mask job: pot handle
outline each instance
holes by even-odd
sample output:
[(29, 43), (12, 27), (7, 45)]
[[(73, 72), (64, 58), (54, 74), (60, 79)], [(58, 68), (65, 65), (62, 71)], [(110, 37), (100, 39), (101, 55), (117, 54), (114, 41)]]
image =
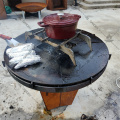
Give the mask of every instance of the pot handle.
[(38, 21), (38, 25), (42, 27), (47, 27), (49, 25), (45, 25), (43, 21), (39, 22)]
[(2, 34), (0, 34), (0, 38), (4, 39), (5, 41), (5, 39), (9, 40), (13, 38), (10, 37)]

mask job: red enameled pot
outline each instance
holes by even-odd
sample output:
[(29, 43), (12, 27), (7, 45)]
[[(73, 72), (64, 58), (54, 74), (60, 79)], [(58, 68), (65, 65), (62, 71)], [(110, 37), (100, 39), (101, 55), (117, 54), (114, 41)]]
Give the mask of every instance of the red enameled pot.
[(47, 16), (43, 18), (43, 21), (39, 22), (38, 23), (39, 26), (44, 27), (45, 27), (45, 30), (48, 37), (55, 39), (68, 39), (74, 36), (75, 34), (75, 33), (77, 26), (78, 21), (81, 17), (80, 15), (72, 14), (64, 13), (63, 15), (53, 14)]

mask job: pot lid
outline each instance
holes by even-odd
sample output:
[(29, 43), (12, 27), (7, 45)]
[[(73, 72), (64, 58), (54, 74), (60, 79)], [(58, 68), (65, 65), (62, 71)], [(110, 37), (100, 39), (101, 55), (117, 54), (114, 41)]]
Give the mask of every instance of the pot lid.
[(62, 14), (59, 14), (55, 13), (57, 14), (52, 14), (45, 17), (43, 19), (44, 24), (49, 25), (66, 25), (78, 22), (78, 20), (82, 17), (79, 15), (66, 13)]

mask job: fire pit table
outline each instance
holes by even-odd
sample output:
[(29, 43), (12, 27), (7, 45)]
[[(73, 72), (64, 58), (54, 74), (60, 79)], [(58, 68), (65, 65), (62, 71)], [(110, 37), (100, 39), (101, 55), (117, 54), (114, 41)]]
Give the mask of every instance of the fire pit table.
[[(108, 49), (104, 42), (97, 37), (93, 34), (78, 29), (77, 31), (79, 31), (84, 34), (90, 37), (91, 39), (92, 46), (92, 50), (91, 52), (89, 48), (85, 41), (78, 39), (80, 38), (76, 38), (70, 42), (76, 45), (72, 48), (72, 49), (74, 53), (76, 64), (78, 66), (74, 66), (71, 60), (68, 55), (64, 53), (60, 50), (55, 48), (48, 44), (33, 38), (27, 40), (28, 43), (32, 43), (36, 46), (35, 49), (36, 53), (41, 56), (42, 59), (40, 63), (16, 70), (9, 65), (9, 59), (7, 55), (6, 54), (7, 47), (4, 53), (4, 60), (8, 70), (12, 77), (20, 83), (30, 88), (37, 90), (39, 90), (41, 94), (47, 109), (48, 110), (58, 107), (72, 104), (73, 101), (76, 94), (78, 90), (79, 89), (91, 84), (100, 77), (106, 68), (108, 61), (110, 57)], [(25, 34), (22, 34), (15, 38), (15, 39), (21, 43), (25, 43)], [(46, 36), (45, 30), (37, 35), (42, 37), (44, 39)], [(49, 38), (50, 39), (48, 40), (56, 43), (60, 43), (64, 41), (60, 40), (57, 40)], [(30, 31), (33, 33), (42, 30), (42, 28), (34, 30)]]

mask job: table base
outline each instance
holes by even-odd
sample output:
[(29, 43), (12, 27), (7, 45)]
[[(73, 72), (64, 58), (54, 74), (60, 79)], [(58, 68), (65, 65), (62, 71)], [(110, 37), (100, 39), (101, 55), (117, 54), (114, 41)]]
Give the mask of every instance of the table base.
[(75, 91), (66, 92), (58, 93), (52, 93), (44, 92), (40, 92), (42, 96), (44, 102), (47, 110), (50, 110), (58, 107), (63, 106), (71, 105), (78, 91), (79, 90), (75, 90)]

